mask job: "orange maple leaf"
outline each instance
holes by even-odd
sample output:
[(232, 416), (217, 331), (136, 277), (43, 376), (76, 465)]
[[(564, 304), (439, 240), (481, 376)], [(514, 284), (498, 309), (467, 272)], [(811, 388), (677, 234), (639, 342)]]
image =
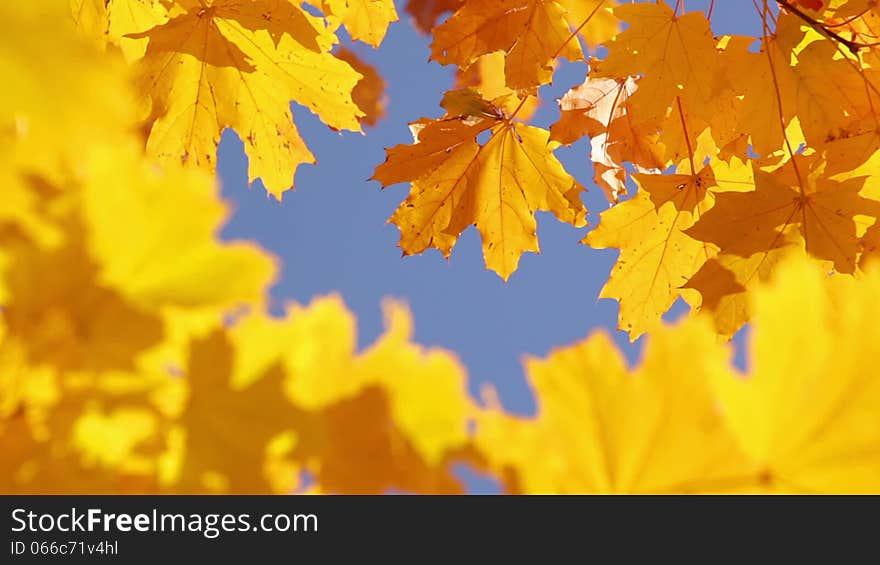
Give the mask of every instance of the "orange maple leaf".
[(434, 30), (434, 39), (431, 45), (433, 59), (443, 64), (455, 64), (463, 68), (470, 66), (478, 57), (498, 50), (506, 52), (506, 84), (513, 89), (530, 89), (550, 81), (555, 58), (562, 57), (572, 61), (583, 59), (583, 52), (565, 17), (566, 11), (560, 4), (552, 0), (469, 0), (446, 21)]
[[(576, 226), (586, 225), (586, 211), (580, 199), (583, 187), (567, 173), (552, 152), (556, 145), (545, 130), (515, 122), (495, 105), (482, 99), (471, 89), (449, 92), (442, 102), (448, 114), (439, 120), (424, 119), (411, 125), (417, 142), (388, 149), (386, 161), (377, 168), (373, 178), (387, 186), (401, 182), (412, 182), (411, 193), (390, 219), (401, 229), (400, 246), (406, 254), (419, 253), (432, 246), (448, 256), (462, 231), (473, 223), (481, 234), (486, 265), (506, 280), (516, 269), (523, 251), (539, 252), (535, 214), (539, 210), (549, 210), (560, 220)], [(489, 139), (483, 143), (478, 142), (477, 135), (489, 131)]]

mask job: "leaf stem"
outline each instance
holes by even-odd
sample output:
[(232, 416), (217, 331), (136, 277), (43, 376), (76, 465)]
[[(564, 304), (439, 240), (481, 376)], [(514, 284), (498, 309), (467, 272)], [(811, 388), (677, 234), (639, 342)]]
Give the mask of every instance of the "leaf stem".
[(683, 130), (683, 134), (688, 151), (688, 155), (691, 171), (691, 177), (696, 177), (697, 173), (694, 160), (694, 152), (690, 141), (680, 98), (677, 95), (676, 101), (678, 112)]

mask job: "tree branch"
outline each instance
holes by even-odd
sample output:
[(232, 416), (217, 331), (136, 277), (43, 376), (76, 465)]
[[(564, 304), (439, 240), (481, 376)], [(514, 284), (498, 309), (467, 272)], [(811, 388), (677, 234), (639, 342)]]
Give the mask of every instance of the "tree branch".
[(828, 27), (823, 23), (813, 18), (792, 4), (787, 0), (776, 0), (777, 4), (781, 7), (797, 16), (809, 25), (816, 31), (824, 36), (845, 46), (852, 54), (857, 55), (860, 49), (872, 47), (870, 45), (864, 44), (845, 38)]

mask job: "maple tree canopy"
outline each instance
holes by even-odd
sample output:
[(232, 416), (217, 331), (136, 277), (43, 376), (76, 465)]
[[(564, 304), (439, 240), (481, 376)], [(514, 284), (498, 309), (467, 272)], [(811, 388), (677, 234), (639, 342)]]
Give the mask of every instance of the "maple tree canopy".
[[(631, 367), (605, 332), (523, 362), (539, 408), (533, 417), (509, 414), (490, 387), (472, 399), (466, 370), (453, 352), (417, 344), (408, 308), (392, 299), (384, 303), (385, 331), (372, 345), (358, 351), (355, 318), (337, 294), (285, 305), (282, 316), (268, 315), (268, 290), (280, 273), (280, 260), (254, 243), (219, 239), (229, 213), (215, 182), (217, 144), (226, 128), (238, 134), (248, 158), (248, 175), (280, 201), (298, 169), (316, 161), (292, 119), (293, 101), (334, 130), (365, 131), (386, 113), (383, 76), (339, 37), (377, 49), (399, 13), (392, 0), (323, 0), (307, 6), (288, 0), (49, 0), (1, 3), (0, 73), (11, 86), (0, 91), (0, 446), (0, 489), (4, 492), (167, 492), (286, 493), (461, 492), (453, 467), (464, 462), (498, 479), (508, 492), (877, 492), (880, 488), (880, 260), (880, 5), (874, 0), (759, 0), (753, 4), (763, 24), (759, 37), (713, 34), (711, 11), (685, 11), (686, 2), (589, 0), (408, 0), (404, 8), (430, 42), (431, 59), (456, 71), (437, 118), (412, 117), (412, 143), (390, 147), (372, 177), (384, 187), (407, 183), (409, 192), (392, 216), (405, 256), (436, 248), (446, 257), (469, 226), (479, 231), (486, 267), (506, 279), (516, 273), (523, 252), (540, 252), (536, 214), (541, 210), (583, 231), (583, 245), (620, 251), (600, 296), (619, 302), (619, 328), (633, 340), (648, 334), (642, 360)], [(581, 182), (568, 173), (554, 150), (588, 137), (594, 183), (609, 202), (589, 229)], [(531, 122), (542, 91), (562, 61), (585, 61), (586, 76), (558, 101), (559, 117), (548, 129)], [(734, 369), (727, 339), (749, 322), (748, 371)], [(692, 307), (682, 321), (670, 325), (662, 318), (679, 298)]]

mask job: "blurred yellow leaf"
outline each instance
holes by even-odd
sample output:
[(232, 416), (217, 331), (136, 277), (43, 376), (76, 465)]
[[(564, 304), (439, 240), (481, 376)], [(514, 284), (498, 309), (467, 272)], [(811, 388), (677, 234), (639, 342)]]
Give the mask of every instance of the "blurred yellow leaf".
[(751, 373), (744, 379), (713, 379), (720, 403), (741, 446), (760, 467), (760, 486), (778, 491), (811, 493), (854, 492), (876, 492), (880, 487), (880, 379), (875, 367), (880, 351), (876, 321), (880, 311), (880, 272), (873, 268), (862, 281), (838, 275), (829, 277), (818, 266), (802, 257), (782, 264), (773, 283), (758, 290), (754, 295), (755, 327), (750, 359)]
[(728, 363), (729, 353), (717, 343), (703, 322), (689, 321), (681, 326), (659, 329), (651, 336), (639, 368), (629, 371), (622, 356), (605, 334), (599, 333), (577, 345), (554, 351), (546, 360), (528, 359), (526, 365), (538, 406), (538, 413), (533, 419), (508, 415), (495, 405), (478, 419), (476, 443), (490, 470), (496, 471), (514, 493), (638, 493), (723, 491), (741, 486), (751, 475), (750, 463), (740, 452), (711, 396), (710, 378), (732, 378)]

